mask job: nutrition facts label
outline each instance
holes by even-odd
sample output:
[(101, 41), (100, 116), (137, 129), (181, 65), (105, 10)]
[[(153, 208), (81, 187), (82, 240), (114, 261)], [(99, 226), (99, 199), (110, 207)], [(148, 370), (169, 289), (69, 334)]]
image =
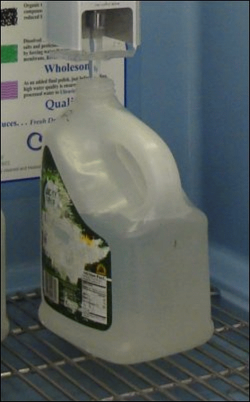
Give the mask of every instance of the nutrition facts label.
[(85, 271), (83, 275), (82, 290), (82, 311), (83, 317), (90, 320), (98, 323), (107, 324), (107, 278), (103, 276), (95, 274), (91, 272)]

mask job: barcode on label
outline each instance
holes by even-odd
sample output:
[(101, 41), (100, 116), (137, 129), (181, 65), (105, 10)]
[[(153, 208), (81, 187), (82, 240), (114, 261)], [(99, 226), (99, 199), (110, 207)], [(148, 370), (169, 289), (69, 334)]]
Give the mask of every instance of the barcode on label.
[(48, 298), (54, 303), (58, 304), (59, 302), (59, 283), (58, 279), (54, 277), (50, 274), (48, 272), (44, 271), (44, 295)]

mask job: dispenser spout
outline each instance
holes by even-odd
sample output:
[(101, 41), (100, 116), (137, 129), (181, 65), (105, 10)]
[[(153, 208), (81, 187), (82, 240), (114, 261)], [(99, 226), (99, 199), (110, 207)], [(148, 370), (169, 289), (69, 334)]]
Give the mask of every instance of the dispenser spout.
[(105, 33), (106, 10), (93, 10), (85, 12), (86, 22), (86, 27), (89, 28), (89, 45), (90, 55), (89, 66), (89, 78), (97, 77), (101, 75), (101, 58), (93, 57), (96, 53), (102, 55), (103, 49), (103, 37)]
[(104, 10), (92, 10), (86, 12), (86, 27), (93, 31), (100, 30), (104, 30), (105, 28), (106, 15), (106, 11)]

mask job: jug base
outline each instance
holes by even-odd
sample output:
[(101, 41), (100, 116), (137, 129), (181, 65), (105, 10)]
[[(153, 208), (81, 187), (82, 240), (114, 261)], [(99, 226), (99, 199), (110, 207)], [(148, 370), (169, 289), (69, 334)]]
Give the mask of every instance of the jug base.
[(43, 300), (39, 309), (39, 317), (42, 324), (47, 328), (60, 337), (72, 344), (83, 352), (88, 353), (109, 362), (116, 364), (136, 364), (161, 358), (193, 349), (205, 343), (212, 337), (214, 329), (213, 322), (211, 321), (204, 325), (202, 332), (191, 337), (184, 337), (180, 342), (175, 342), (175, 347), (163, 339), (162, 345), (157, 340), (153, 346), (152, 339), (142, 339), (129, 342), (129, 337), (125, 335), (123, 340), (119, 339), (119, 335), (115, 336), (110, 334), (109, 331), (98, 331), (84, 326), (81, 332), (81, 325), (63, 316), (54, 310)]
[(1, 322), (1, 342), (6, 338), (9, 332), (9, 322), (7, 318), (6, 318), (2, 324)]

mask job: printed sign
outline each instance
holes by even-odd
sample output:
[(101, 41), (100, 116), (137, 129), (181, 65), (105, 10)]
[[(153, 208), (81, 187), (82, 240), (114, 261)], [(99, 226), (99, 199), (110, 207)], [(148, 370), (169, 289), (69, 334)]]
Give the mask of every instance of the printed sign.
[[(1, 8), (1, 181), (8, 181), (29, 178), (40, 177), (41, 161), (42, 156), (43, 138), (49, 125), (74, 101), (75, 88), (78, 78), (89, 76), (89, 62), (72, 62), (61, 60), (54, 60), (48, 55), (55, 45), (43, 42), (43, 2), (37, 1), (1, 1)], [(103, 62), (102, 73), (113, 79), (115, 83), (117, 96), (123, 104), (124, 98), (124, 59), (119, 59)]]

